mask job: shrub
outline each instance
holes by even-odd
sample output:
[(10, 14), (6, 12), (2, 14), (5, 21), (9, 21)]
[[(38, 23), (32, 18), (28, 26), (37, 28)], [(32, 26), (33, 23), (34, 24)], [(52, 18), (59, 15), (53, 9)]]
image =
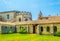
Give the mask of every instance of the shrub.
[(41, 35), (42, 35), (42, 32), (38, 33)]
[(14, 33), (10, 30), (8, 30), (8, 34)]
[(60, 31), (58, 31), (53, 35), (57, 36), (60, 36)]
[(25, 34), (27, 33), (27, 29), (23, 27), (21, 27), (21, 29), (19, 31), (20, 33)]

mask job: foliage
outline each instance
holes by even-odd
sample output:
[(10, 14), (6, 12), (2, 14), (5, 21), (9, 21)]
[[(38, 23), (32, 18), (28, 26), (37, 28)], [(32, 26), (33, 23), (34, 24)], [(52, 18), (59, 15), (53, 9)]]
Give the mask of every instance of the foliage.
[(42, 35), (42, 32), (38, 33), (41, 35)]
[(8, 34), (14, 33), (10, 30), (8, 30)]
[(57, 36), (60, 36), (60, 31), (58, 31), (53, 35)]
[(23, 27), (20, 27), (22, 28), (18, 31), (22, 34), (26, 34), (27, 33), (27, 29)]

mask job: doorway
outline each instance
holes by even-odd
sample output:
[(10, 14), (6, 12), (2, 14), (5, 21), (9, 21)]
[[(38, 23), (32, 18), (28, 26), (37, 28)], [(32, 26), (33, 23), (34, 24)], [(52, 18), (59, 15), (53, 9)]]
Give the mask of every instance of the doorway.
[(57, 32), (57, 26), (53, 26), (53, 31), (54, 33)]
[(50, 28), (51, 27), (47, 26), (47, 32), (50, 32)]
[(41, 25), (41, 32), (43, 32), (43, 27)]
[(35, 24), (33, 27), (33, 33), (36, 33)]

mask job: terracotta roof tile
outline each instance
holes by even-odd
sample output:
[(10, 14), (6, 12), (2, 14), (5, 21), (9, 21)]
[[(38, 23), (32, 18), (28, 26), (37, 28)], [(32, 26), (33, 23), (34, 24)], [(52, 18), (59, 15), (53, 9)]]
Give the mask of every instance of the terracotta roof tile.
[(38, 24), (49, 23), (60, 23), (60, 16), (52, 16), (48, 17), (50, 19), (42, 20), (37, 20), (24, 22), (16, 22), (16, 24)]
[(18, 22), (10, 23), (12, 22), (1, 22), (0, 20), (0, 24), (4, 24), (13, 25), (24, 24), (39, 24), (50, 23), (60, 23), (60, 16), (52, 16), (54, 17), (49, 17), (49, 19), (42, 20), (38, 20), (30, 21)]
[(15, 23), (7, 22), (1, 22), (0, 20), (0, 24), (11, 25), (15, 25)]

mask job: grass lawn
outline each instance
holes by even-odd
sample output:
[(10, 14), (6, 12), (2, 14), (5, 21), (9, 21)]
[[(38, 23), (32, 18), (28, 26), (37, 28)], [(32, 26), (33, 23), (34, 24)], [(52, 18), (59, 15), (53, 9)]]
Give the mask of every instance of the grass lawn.
[(60, 37), (54, 36), (47, 36), (43, 35), (31, 34), (0, 34), (0, 41), (60, 41)]

